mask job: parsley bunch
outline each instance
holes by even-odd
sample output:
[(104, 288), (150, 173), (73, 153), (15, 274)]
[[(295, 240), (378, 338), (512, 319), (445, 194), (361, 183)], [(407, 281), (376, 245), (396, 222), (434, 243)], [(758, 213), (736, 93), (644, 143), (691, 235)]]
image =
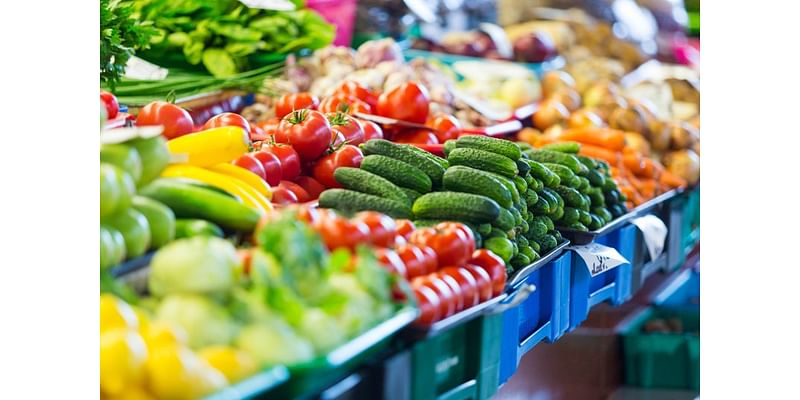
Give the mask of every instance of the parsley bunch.
[(102, 83), (106, 83), (113, 88), (124, 74), (126, 65), (130, 57), (134, 54), (135, 50), (148, 48), (151, 37), (157, 33), (155, 29), (151, 27), (149, 22), (140, 22), (132, 15), (134, 11), (130, 3), (117, 0), (100, 0), (100, 77)]

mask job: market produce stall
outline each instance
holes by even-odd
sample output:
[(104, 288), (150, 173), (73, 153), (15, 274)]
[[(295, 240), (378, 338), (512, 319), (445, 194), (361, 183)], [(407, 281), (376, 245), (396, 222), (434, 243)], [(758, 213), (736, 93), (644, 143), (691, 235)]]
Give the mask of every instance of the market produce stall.
[(168, 71), (165, 78), (106, 75), (101, 96), (100, 174), (101, 390), (102, 398), (388, 398), (392, 399), (489, 398), (514, 374), (522, 357), (541, 342), (554, 342), (579, 326), (598, 303), (624, 304), (652, 272), (678, 268), (697, 240), (699, 188), (699, 107), (697, 83), (664, 65), (651, 65), (662, 79), (633, 67), (624, 74), (564, 58), (555, 63), (556, 51), (541, 34), (518, 33), (511, 58), (471, 51), (469, 59), (449, 60), (438, 53), (406, 51), (392, 39), (368, 41), (357, 48), (330, 46), (335, 28), (310, 9), (262, 10), (236, 2), (212, 4), (135, 1), (121, 14), (155, 23), (133, 23), (150, 42), (136, 54)]

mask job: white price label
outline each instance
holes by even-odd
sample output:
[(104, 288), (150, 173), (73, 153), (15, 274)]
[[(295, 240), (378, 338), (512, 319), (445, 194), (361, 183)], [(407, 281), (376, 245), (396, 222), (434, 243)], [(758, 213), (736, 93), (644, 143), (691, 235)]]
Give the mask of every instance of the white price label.
[(575, 251), (584, 261), (591, 276), (594, 277), (600, 274), (623, 264), (629, 264), (629, 261), (622, 256), (616, 249), (596, 243), (591, 243), (586, 245), (576, 245), (567, 247), (567, 249)]
[(253, 8), (269, 10), (286, 11), (290, 11), (295, 9), (295, 5), (291, 1), (283, 0), (238, 0), (243, 4), (250, 8)]
[(166, 78), (169, 71), (166, 69), (137, 57), (131, 56), (126, 64), (125, 75), (126, 78), (138, 80), (162, 80)]
[(654, 215), (648, 215), (631, 220), (631, 223), (638, 227), (642, 234), (649, 253), (651, 260), (655, 260), (660, 256), (663, 251), (665, 242), (667, 236), (668, 230), (664, 222)]

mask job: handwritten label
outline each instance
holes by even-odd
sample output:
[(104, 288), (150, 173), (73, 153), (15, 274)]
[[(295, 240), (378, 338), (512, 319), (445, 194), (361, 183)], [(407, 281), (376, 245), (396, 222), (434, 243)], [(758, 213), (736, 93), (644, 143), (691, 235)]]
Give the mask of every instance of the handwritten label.
[(285, 0), (238, 0), (243, 4), (250, 8), (263, 9), (267, 10), (290, 11), (296, 9), (293, 3), (289, 1)]
[(126, 65), (125, 74), (126, 78), (138, 80), (162, 80), (166, 78), (169, 71), (166, 69), (137, 57), (130, 57)]
[(656, 216), (651, 214), (631, 220), (631, 223), (638, 227), (642, 234), (650, 256), (650, 260), (655, 260), (660, 256), (663, 251), (668, 229), (664, 223)]
[(629, 261), (622, 256), (616, 249), (595, 243), (591, 243), (586, 245), (576, 245), (567, 247), (567, 249), (575, 251), (584, 261), (591, 276), (594, 277), (602, 273), (612, 269), (622, 264), (629, 264)]

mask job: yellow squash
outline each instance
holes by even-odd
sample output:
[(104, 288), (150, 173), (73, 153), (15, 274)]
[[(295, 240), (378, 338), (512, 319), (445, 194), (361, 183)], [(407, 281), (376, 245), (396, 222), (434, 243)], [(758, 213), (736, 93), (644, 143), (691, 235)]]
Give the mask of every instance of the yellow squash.
[(167, 145), (170, 153), (178, 157), (187, 156), (187, 163), (202, 167), (208, 167), (225, 162), (230, 162), (248, 151), (250, 146), (250, 141), (248, 135), (241, 127), (233, 126), (225, 126), (188, 134), (168, 141)]
[(162, 177), (174, 177), (194, 179), (228, 192), (241, 199), (243, 203), (263, 213), (272, 210), (272, 205), (266, 198), (253, 188), (239, 179), (235, 178), (192, 165), (181, 164), (179, 165), (169, 165), (162, 173)]
[(265, 196), (268, 200), (272, 200), (272, 193), (270, 187), (267, 182), (253, 172), (239, 166), (227, 163), (221, 163), (209, 168), (212, 171), (239, 179), (253, 187), (260, 193)]

